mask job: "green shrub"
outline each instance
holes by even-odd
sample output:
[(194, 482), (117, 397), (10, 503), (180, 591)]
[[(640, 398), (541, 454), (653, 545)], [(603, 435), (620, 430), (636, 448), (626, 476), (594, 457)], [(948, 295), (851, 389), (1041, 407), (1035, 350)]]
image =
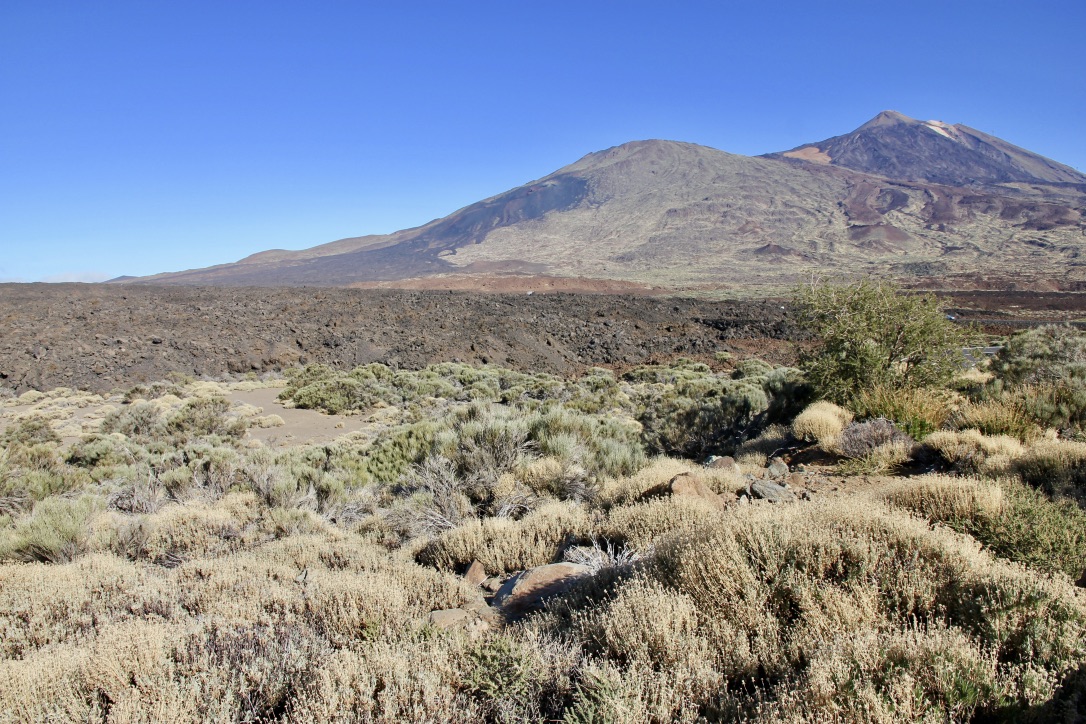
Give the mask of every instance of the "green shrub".
[(523, 644), (506, 636), (501, 635), (480, 642), (467, 651), (468, 666), (464, 679), (467, 689), (484, 703), (493, 704), (503, 699), (519, 702), (527, 698), (533, 677), (532, 658), (523, 648)]
[(884, 418), (892, 421), (903, 431), (914, 438), (919, 439), (941, 428), (951, 416), (952, 407), (949, 395), (943, 390), (917, 387), (905, 388), (877, 384), (870, 387), (859, 389), (851, 396), (849, 408), (860, 418)]
[(40, 501), (52, 496), (62, 495), (80, 490), (92, 483), (92, 479), (85, 471), (62, 466), (50, 469), (26, 470), (16, 484), (27, 492), (30, 498), (36, 501)]
[(194, 398), (186, 402), (184, 406), (167, 421), (166, 428), (170, 433), (183, 439), (214, 436), (226, 439), (239, 439), (246, 433), (247, 425), (245, 420), (229, 416), (230, 402), (224, 397)]
[(456, 474), (477, 488), (492, 488), (501, 475), (511, 472), (526, 456), (529, 433), (529, 420), (527, 415), (503, 407), (474, 404), (463, 411), (452, 415), (451, 428), (436, 445), (436, 452), (445, 455), (454, 465)]
[(968, 345), (972, 335), (968, 330), (949, 321), (941, 311), (935, 296), (906, 293), (891, 283), (864, 281), (848, 284), (815, 284), (797, 289), (794, 300), (800, 322), (810, 329), (819, 341), (819, 346), (801, 356), (801, 366), (820, 395), (842, 404), (848, 404), (856, 391), (882, 385), (890, 388), (941, 387), (948, 384), (963, 362), (963, 347)]
[(1001, 396), (964, 404), (950, 416), (949, 425), (958, 430), (974, 429), (988, 436), (1007, 435), (1024, 442), (1029, 442), (1038, 438), (1042, 432), (1036, 417), (1029, 409), (1022, 395), (1005, 394)]
[(110, 413), (103, 419), (100, 430), (103, 434), (118, 433), (130, 438), (147, 440), (157, 437), (165, 432), (165, 421), (158, 406), (152, 403), (140, 402), (125, 407)]
[(46, 418), (38, 416), (31, 416), (14, 423), (0, 434), (0, 446), (9, 447), (16, 444), (24, 446), (31, 446), (41, 444), (55, 444), (61, 442), (60, 438), (52, 428)]
[(768, 397), (769, 403), (763, 421), (767, 424), (780, 423), (789, 424), (814, 398), (814, 391), (801, 370), (789, 367), (778, 367), (765, 374), (761, 379), (761, 387)]
[(592, 475), (615, 477), (630, 475), (642, 467), (646, 461), (636, 424), (613, 417), (580, 413), (560, 407), (555, 407), (543, 412), (535, 413), (528, 422), (528, 441), (535, 451), (544, 456), (554, 457), (567, 465), (579, 465)]
[(1013, 335), (992, 360), (992, 369), (997, 377), (990, 386), (990, 396), (1013, 394), (1016, 406), (1044, 426), (1081, 428), (1086, 422), (1086, 333), (1067, 325), (1047, 325)]
[(90, 536), (90, 524), (101, 507), (94, 497), (85, 496), (76, 500), (66, 498), (50, 497), (36, 504), (30, 516), (17, 521), (7, 540), (0, 540), (0, 559), (62, 563), (70, 562), (87, 550)]
[(1057, 382), (1023, 386), (1014, 390), (1013, 395), (1022, 409), (1041, 425), (1049, 427), (1082, 429), (1086, 421), (1086, 379), (1076, 378)]
[(1013, 335), (992, 360), (991, 368), (998, 378), (1011, 385), (1044, 383), (1086, 378), (1086, 333), (1067, 325), (1046, 325)]
[(655, 386), (639, 400), (642, 411), (638, 419), (643, 427), (643, 439), (649, 453), (698, 458), (725, 448), (733, 437), (750, 427), (756, 418), (769, 408), (769, 396), (755, 380), (745, 379), (736, 381), (724, 377), (708, 376), (697, 380), (686, 380), (672, 386)]
[(774, 370), (773, 366), (765, 361), (755, 358), (743, 359), (736, 365), (732, 375), (735, 379), (754, 378), (762, 378)]
[(362, 470), (367, 477), (379, 483), (392, 484), (399, 480), (411, 466), (420, 463), (432, 450), (439, 425), (432, 420), (424, 420), (416, 423), (395, 428), (380, 437), (365, 449)]
[(73, 444), (69, 450), (66, 461), (69, 465), (90, 469), (101, 468), (111, 468), (145, 462), (149, 455), (147, 450), (137, 443), (114, 435), (92, 434)]

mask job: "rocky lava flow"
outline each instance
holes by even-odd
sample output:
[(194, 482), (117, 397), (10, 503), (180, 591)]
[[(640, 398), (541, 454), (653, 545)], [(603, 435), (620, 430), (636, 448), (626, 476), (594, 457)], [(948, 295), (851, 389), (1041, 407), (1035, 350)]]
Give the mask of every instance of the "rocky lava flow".
[(437, 291), (367, 290), (320, 288), (221, 288), (75, 285), (11, 285), (0, 285), (0, 385), (19, 391), (63, 386), (98, 391), (163, 378), (171, 372), (219, 377), (229, 374), (264, 373), (314, 361), (347, 368), (375, 361), (411, 369), (442, 361), (461, 361), (564, 374), (595, 365), (621, 367), (685, 356), (707, 359), (720, 350), (737, 349), (775, 361), (788, 361), (792, 347), (782, 341), (804, 338), (779, 301), (717, 301), (617, 295), (527, 294), (494, 295)]

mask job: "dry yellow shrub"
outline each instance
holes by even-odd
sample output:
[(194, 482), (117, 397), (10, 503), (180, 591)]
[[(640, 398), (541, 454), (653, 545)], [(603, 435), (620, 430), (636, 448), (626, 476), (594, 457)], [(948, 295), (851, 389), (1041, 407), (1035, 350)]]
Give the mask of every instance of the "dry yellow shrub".
[(566, 467), (559, 459), (549, 456), (527, 460), (522, 463), (516, 475), (528, 488), (536, 492), (549, 491), (553, 486), (553, 482), (562, 478), (566, 471)]
[(0, 660), (0, 724), (26, 724), (32, 722), (86, 722), (101, 718), (95, 703), (87, 695), (79, 676), (91, 654), (84, 649), (72, 645), (43, 652), (33, 652), (25, 658)]
[[(832, 645), (836, 637), (854, 632), (885, 630), (935, 616), (967, 631), (1000, 631), (1000, 656), (1028, 656), (1040, 665), (1035, 652), (1045, 650), (1047, 665), (1059, 667), (1086, 657), (1086, 652), (1073, 650), (1086, 632), (1086, 605), (1068, 580), (1051, 579), (989, 557), (974, 540), (946, 529), (932, 529), (922, 519), (890, 510), (876, 500), (861, 497), (786, 507), (757, 506), (735, 509), (715, 524), (668, 542), (659, 552), (655, 570), (660, 579), (691, 597), (698, 609), (727, 639), (712, 639), (724, 657), (720, 662), (729, 677), (747, 675), (751, 670), (731, 668), (749, 660), (763, 672), (784, 674), (795, 669), (811, 650)], [(1029, 606), (1006, 606), (1013, 600), (1030, 600)], [(743, 633), (736, 652), (735, 629)], [(1035, 625), (1037, 620), (1049, 621), (1042, 629)]]
[(817, 443), (824, 450), (831, 451), (844, 428), (852, 421), (853, 416), (849, 411), (828, 401), (819, 401), (810, 405), (799, 414), (792, 423), (792, 432), (795, 437), (804, 441)]
[(571, 706), (567, 713), (567, 720), (584, 722), (601, 721), (613, 724), (694, 724), (705, 720), (698, 703), (712, 698), (715, 693), (720, 691), (722, 679), (709, 660), (701, 660), (691, 664), (684, 663), (667, 669), (657, 669), (636, 661), (625, 663), (594, 659), (580, 667), (581, 681)]
[(611, 509), (607, 519), (598, 530), (601, 537), (616, 542), (624, 542), (638, 551), (645, 551), (663, 537), (686, 530), (703, 523), (708, 523), (718, 519), (721, 515), (720, 509), (702, 498), (687, 496), (671, 496)]
[(240, 548), (244, 526), (254, 521), (256, 510), (238, 505), (211, 505), (196, 501), (183, 504), (165, 506), (157, 513), (144, 519), (145, 538), (142, 547), (142, 554), (151, 561), (176, 563), (185, 560), (222, 555)]
[(1003, 491), (997, 484), (975, 479), (936, 475), (929, 475), (896, 482), (883, 492), (883, 498), (893, 506), (907, 509), (937, 520), (970, 520), (980, 517), (997, 517), (1002, 509)]
[(742, 474), (722, 469), (707, 468), (687, 460), (674, 459), (661, 456), (651, 460), (647, 466), (630, 477), (607, 480), (603, 483), (595, 502), (603, 508), (626, 504), (635, 501), (651, 489), (666, 484), (674, 477), (685, 474), (693, 474), (703, 481), (714, 492), (722, 494), (734, 493), (746, 486), (746, 482)]
[(949, 464), (963, 472), (997, 475), (1006, 473), (1010, 462), (1022, 456), (1026, 449), (1016, 438), (1005, 435), (987, 436), (974, 429), (956, 431), (942, 430), (933, 433), (924, 438), (924, 445), (934, 450)]
[(544, 505), (518, 521), (505, 518), (489, 518), (482, 520), (474, 520), (443, 533), (420, 552), (418, 560), (446, 571), (466, 566), (473, 560), (479, 560), (489, 573), (512, 572), (554, 562), (566, 544), (587, 538), (591, 529), (591, 518), (585, 509), (575, 504), (554, 502)]
[(625, 478), (609, 479), (603, 482), (597, 497), (597, 502), (604, 507), (623, 504), (635, 500), (650, 489), (666, 483), (677, 475), (699, 471), (699, 475), (702, 468), (688, 461), (660, 456), (654, 458), (643, 468), (633, 475)]
[[(881, 632), (850, 633), (836, 637), (833, 645), (812, 650), (810, 665), (799, 679), (777, 686), (759, 713), (759, 721), (790, 723), (837, 721), (860, 721), (873, 723), (968, 721), (979, 697), (970, 693), (1005, 695), (1015, 688), (1001, 673), (997, 661), (961, 631), (936, 627), (925, 628), (914, 626)], [(1042, 671), (1031, 675), (1036, 679), (1046, 679)]]
[(385, 642), (377, 642), (355, 649), (338, 651), (325, 658), (306, 679), (288, 712), (289, 721), (299, 724), (346, 724), (350, 722), (384, 722), (390, 724), (405, 722), (465, 724), (484, 720), (482, 714), (473, 700), (460, 690), (462, 652), (455, 640), (437, 638), (413, 643), (391, 645)]
[(178, 590), (174, 582), (159, 569), (134, 565), (111, 555), (98, 554), (86, 556), (71, 564), (53, 565), (36, 563), (0, 565), (0, 656), (19, 657), (33, 650), (51, 645), (82, 640), (93, 636), (97, 628), (112, 621), (125, 621), (138, 618), (170, 620), (180, 615), (177, 605)]
[(614, 659), (641, 663), (655, 668), (668, 668), (711, 657), (709, 642), (699, 633), (699, 613), (691, 598), (680, 592), (668, 590), (652, 579), (637, 578), (624, 584), (613, 598), (598, 610), (588, 610), (578, 620), (580, 632), (595, 647)]

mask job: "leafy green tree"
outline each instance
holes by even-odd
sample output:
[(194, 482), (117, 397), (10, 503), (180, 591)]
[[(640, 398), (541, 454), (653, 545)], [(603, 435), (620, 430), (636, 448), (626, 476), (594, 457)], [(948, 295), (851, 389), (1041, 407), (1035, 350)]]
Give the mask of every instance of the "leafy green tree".
[(933, 295), (906, 293), (893, 283), (865, 280), (852, 283), (816, 283), (798, 288), (793, 296), (800, 322), (814, 333), (819, 341), (818, 346), (801, 356), (801, 365), (808, 379), (822, 396), (845, 404), (856, 392), (880, 386), (909, 388), (936, 387), (947, 384), (963, 360), (963, 347), (969, 345), (974, 336), (971, 329), (954, 323), (939, 308), (937, 299)]

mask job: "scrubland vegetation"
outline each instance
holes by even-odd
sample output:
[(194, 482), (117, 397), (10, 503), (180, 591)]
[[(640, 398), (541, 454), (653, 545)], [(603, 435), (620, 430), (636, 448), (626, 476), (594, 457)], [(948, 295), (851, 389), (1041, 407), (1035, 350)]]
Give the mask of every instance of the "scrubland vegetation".
[[(375, 420), (365, 433), (276, 451), (252, 438), (252, 428), (280, 424), (262, 411), (229, 402), (226, 385), (178, 379), (95, 399), (65, 389), (7, 399), (0, 467), (0, 721), (569, 722), (767, 721), (1073, 721), (1086, 710), (1086, 336), (1066, 327), (1045, 327), (1013, 336), (989, 365), (966, 369), (961, 349), (970, 337), (948, 323), (931, 301), (872, 285), (815, 288), (799, 295), (809, 322), (826, 342), (794, 369), (723, 356), (714, 367), (684, 360), (625, 371), (594, 369), (574, 379), (449, 363), (409, 372), (374, 364), (346, 372), (316, 365), (291, 371), (280, 396), (289, 405)], [(544, 606), (516, 612), (488, 597), (514, 573), (562, 561), (577, 571)], [(803, 499), (771, 504), (750, 491), (783, 460), (795, 471), (784, 482)], [(457, 609), (472, 625), (446, 626), (431, 613)], [(475, 562), (485, 571), (482, 585), (462, 575)], [(68, 407), (91, 409), (76, 421)], [(736, 462), (701, 464), (723, 454)]]

